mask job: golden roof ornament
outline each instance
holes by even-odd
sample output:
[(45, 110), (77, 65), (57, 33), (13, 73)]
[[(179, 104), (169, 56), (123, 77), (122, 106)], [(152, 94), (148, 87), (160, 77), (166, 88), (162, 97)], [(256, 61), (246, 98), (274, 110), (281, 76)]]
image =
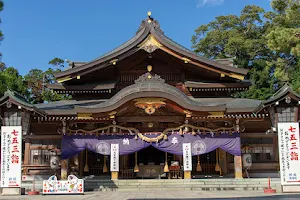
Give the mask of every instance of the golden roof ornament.
[(147, 66), (147, 71), (150, 72), (152, 71), (152, 66), (150, 65)]
[(151, 18), (151, 13), (152, 15), (151, 11), (148, 11), (147, 15), (148, 13), (148, 23), (150, 24), (151, 23), (153, 18)]

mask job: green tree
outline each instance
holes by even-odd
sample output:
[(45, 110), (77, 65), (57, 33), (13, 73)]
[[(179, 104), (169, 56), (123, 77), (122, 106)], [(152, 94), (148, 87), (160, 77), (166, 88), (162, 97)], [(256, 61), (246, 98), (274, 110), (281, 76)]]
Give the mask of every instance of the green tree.
[(299, 77), (300, 73), (300, 60), (299, 62), (300, 54), (300, 40), (299, 36), (300, 30), (300, 0), (274, 0), (270, 3), (274, 11), (273, 22), (273, 28), (267, 36), (266, 35), (268, 47), (276, 53), (277, 57), (273, 61), (269, 63), (269, 66), (275, 66), (274, 76), (282, 83), (286, 82), (290, 82), (296, 91), (300, 92), (300, 81)]
[(271, 26), (272, 15), (270, 13), (266, 13), (262, 8), (252, 5), (254, 6), (246, 6), (241, 12), (239, 16), (234, 15), (222, 16), (216, 17), (216, 20), (205, 25), (203, 25), (196, 29), (195, 34), (192, 38), (193, 50), (201, 55), (211, 59), (222, 58), (234, 58), (234, 63), (237, 67), (250, 69), (249, 76), (253, 83), (254, 83), (247, 92), (237, 94), (240, 96), (249, 98), (262, 99), (268, 98), (275, 91), (273, 86), (276, 82), (276, 79), (270, 75), (272, 72), (273, 68), (266, 68), (267, 62), (272, 62), (274, 54), (269, 48), (266, 48), (266, 41), (264, 37), (269, 31)]
[(60, 69), (55, 69), (55, 67), (59, 67), (63, 66), (64, 62), (62, 59), (56, 58), (50, 61), (49, 62), (49, 63), (54, 69), (50, 67), (45, 71), (44, 71), (37, 69), (33, 69), (26, 75), (24, 77), (30, 92), (30, 101), (33, 103), (40, 103), (45, 102), (56, 101), (66, 99), (70, 99), (71, 97), (67, 95), (58, 94), (55, 92), (47, 88), (47, 84), (51, 84), (55, 83), (55, 79), (53, 74), (56, 72), (61, 71)]
[(57, 67), (62, 67), (63, 69), (64, 65), (64, 60), (61, 59), (56, 57), (57, 58), (55, 58), (50, 61), (49, 62), (48, 64), (52, 65), (54, 67), (59, 68)]
[(23, 77), (19, 74), (18, 70), (12, 67), (9, 67), (0, 72), (0, 95), (3, 96), (6, 90), (7, 91), (9, 89), (17, 92), (21, 94), (22, 95), (27, 96), (28, 94), (27, 88), (24, 83)]
[(244, 8), (239, 16), (235, 15), (222, 16), (216, 17), (215, 21), (199, 27), (195, 30), (195, 34), (192, 38), (193, 50), (201, 55), (211, 59), (220, 58), (234, 58), (234, 63), (237, 67), (250, 69), (248, 76), (253, 84), (248, 91), (236, 94), (235, 96), (259, 99), (265, 99), (269, 97), (285, 82), (290, 82), (299, 91), (300, 80), (296, 74), (300, 74), (299, 65), (300, 44), (299, 40), (300, 12), (299, 0), (273, 0), (271, 4), (274, 11), (270, 12), (266, 12), (260, 7), (253, 5), (249, 5)]

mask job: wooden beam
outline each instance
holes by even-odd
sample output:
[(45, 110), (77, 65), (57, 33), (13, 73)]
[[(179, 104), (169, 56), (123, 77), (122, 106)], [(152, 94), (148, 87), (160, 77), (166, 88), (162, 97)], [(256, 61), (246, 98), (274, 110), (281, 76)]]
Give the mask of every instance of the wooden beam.
[(130, 122), (154, 122), (152, 121), (159, 122), (176, 122), (183, 121), (185, 117), (183, 116), (128, 116), (124, 117), (117, 117), (117, 122), (125, 123)]
[(62, 139), (62, 135), (27, 135), (23, 137), (26, 139), (37, 139), (35, 140), (44, 139), (50, 139), (57, 140)]

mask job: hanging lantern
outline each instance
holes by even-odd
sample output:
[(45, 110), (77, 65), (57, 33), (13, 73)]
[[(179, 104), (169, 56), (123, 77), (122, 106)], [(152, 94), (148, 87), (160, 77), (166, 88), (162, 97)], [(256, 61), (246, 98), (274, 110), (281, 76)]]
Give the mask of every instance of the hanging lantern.
[(106, 163), (106, 156), (104, 154), (104, 160), (103, 173), (107, 173), (108, 171), (108, 169)]
[(139, 168), (137, 162), (137, 152), (135, 152), (135, 164), (134, 171), (135, 173), (139, 172)]
[(198, 162), (197, 163), (196, 171), (201, 172), (202, 170), (202, 168), (200, 164), (200, 155), (198, 155), (197, 158)]
[(165, 173), (169, 172), (169, 169), (167, 159), (167, 152), (165, 152), (165, 162), (164, 171)]

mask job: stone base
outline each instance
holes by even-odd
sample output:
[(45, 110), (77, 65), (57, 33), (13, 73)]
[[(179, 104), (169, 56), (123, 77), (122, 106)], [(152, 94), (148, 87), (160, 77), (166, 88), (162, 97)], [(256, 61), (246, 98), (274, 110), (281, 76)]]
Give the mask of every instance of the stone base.
[(283, 185), (282, 188), (282, 192), (286, 193), (291, 192), (300, 192), (300, 185), (290, 185), (286, 186), (288, 185)]
[(21, 188), (2, 188), (2, 194), (0, 194), (5, 196), (6, 195), (21, 195)]

